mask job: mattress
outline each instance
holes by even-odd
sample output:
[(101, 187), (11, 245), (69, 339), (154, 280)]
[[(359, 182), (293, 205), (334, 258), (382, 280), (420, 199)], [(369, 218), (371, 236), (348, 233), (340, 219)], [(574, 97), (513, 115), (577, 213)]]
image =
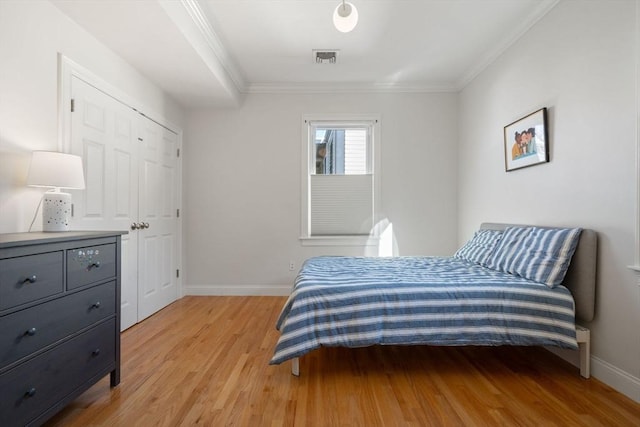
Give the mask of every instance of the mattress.
[(442, 345), (446, 346), (477, 345), (545, 345), (576, 349), (574, 300), (568, 289), (563, 286), (550, 287), (530, 280), (490, 269), (452, 257), (404, 257), (382, 258), (358, 257), (315, 257), (306, 261), (297, 277), (291, 294), (284, 306), (276, 325), (281, 334), (270, 363), (277, 364), (305, 354), (322, 346), (358, 347), (376, 345)]

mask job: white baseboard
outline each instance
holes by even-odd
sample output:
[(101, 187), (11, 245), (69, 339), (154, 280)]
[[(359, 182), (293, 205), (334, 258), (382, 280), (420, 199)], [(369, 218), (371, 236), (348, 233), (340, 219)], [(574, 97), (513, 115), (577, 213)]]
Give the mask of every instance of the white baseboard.
[(591, 372), (594, 377), (637, 402), (640, 403), (640, 379), (628, 373), (597, 357), (593, 356), (591, 358)]
[[(604, 383), (638, 403), (640, 403), (640, 379), (595, 356), (592, 355), (590, 359), (591, 363), (591, 376)], [(569, 350), (546, 347), (546, 349), (579, 368), (579, 361), (578, 352)]]
[(287, 285), (189, 285), (183, 287), (183, 295), (206, 296), (288, 296), (291, 292), (292, 287), (290, 283)]

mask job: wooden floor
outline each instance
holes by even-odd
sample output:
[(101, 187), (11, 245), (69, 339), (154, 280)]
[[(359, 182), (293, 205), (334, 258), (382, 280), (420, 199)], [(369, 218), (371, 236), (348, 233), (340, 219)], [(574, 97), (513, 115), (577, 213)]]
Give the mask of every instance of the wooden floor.
[(640, 405), (594, 379), (582, 380), (577, 369), (543, 349), (502, 347), (374, 347), (357, 349), (325, 348), (301, 357), (301, 378), (291, 376), (289, 363), (277, 366), (268, 365), (278, 334), (274, 327), (277, 316), (285, 299), (281, 297), (185, 297), (148, 319), (124, 332), (122, 336), (122, 382), (117, 388), (109, 389), (108, 377), (102, 380), (49, 422), (46, 426), (266, 426), (290, 425), (349, 426), (496, 426), (640, 426)]

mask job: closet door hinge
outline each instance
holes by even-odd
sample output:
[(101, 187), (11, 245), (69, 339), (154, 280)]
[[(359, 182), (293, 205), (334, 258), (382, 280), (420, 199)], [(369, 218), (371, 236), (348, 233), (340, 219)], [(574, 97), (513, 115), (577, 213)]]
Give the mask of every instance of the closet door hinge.
[(180, 276), (179, 277), (180, 271), (178, 268), (176, 271), (176, 278), (179, 278)]
[(176, 213), (178, 219), (180, 216), (180, 209), (179, 210), (178, 208)]
[(72, 98), (70, 101), (70, 111), (73, 112), (75, 111), (75, 100)]
[(180, 148), (178, 148), (177, 151), (177, 156), (179, 159), (180, 155)]

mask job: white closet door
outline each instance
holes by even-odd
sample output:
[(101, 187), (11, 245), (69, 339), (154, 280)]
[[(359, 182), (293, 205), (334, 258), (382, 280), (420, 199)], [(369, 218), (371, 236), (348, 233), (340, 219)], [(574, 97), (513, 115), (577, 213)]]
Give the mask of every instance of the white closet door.
[(177, 299), (177, 205), (176, 201), (177, 167), (177, 136), (154, 122), (145, 118), (141, 118), (141, 144), (139, 174), (139, 219), (146, 227), (139, 231), (139, 250), (138, 255), (140, 264), (138, 290), (139, 321), (144, 319)]
[(139, 159), (138, 122), (141, 116), (130, 108), (73, 75), (71, 81), (71, 97), (74, 103), (74, 110), (71, 117), (71, 151), (75, 154), (82, 156), (87, 189), (73, 193), (74, 212), (71, 228), (86, 230), (128, 230), (130, 234), (122, 235), (122, 279), (121, 302), (121, 329), (123, 330), (138, 322), (138, 233), (129, 231), (131, 224), (138, 221), (138, 169)]
[[(73, 75), (71, 81), (71, 97), (74, 103), (74, 111), (71, 116), (71, 152), (83, 157), (87, 189), (74, 192), (74, 217), (71, 224), (74, 229), (93, 230), (128, 230), (122, 239), (121, 329), (125, 329), (149, 316), (177, 299), (178, 232), (177, 203), (178, 168), (177, 151), (179, 140), (177, 135), (136, 112), (129, 107)], [(132, 224), (144, 224), (144, 228), (131, 229)]]

